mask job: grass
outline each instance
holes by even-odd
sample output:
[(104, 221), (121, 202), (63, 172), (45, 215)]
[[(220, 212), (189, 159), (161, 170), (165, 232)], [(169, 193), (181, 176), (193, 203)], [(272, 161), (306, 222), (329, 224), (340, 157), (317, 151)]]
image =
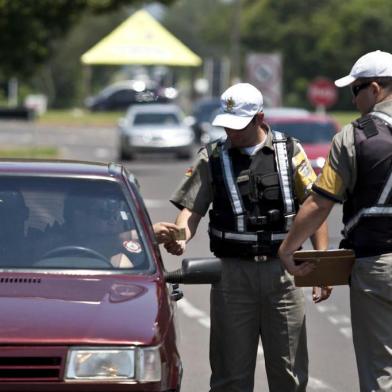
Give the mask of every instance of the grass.
[(0, 149), (0, 158), (23, 158), (50, 159), (54, 159), (58, 157), (58, 152), (56, 148), (52, 147), (33, 147), (29, 148), (27, 147), (25, 148), (4, 148)]
[(125, 114), (122, 112), (91, 112), (81, 109), (76, 108), (69, 110), (50, 110), (36, 120), (38, 124), (49, 125), (85, 126), (104, 127), (112, 127), (116, 126), (118, 119)]
[(335, 118), (337, 122), (338, 122), (340, 126), (343, 126), (351, 122), (357, 118), (361, 116), (360, 115), (358, 112), (329, 112), (328, 114)]

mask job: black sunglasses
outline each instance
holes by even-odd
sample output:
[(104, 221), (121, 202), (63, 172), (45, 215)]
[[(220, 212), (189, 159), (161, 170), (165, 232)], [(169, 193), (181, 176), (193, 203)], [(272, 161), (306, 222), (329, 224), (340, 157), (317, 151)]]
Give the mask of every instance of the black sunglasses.
[(352, 94), (356, 97), (358, 95), (361, 90), (366, 88), (373, 82), (366, 82), (364, 83), (352, 86), (351, 87)]

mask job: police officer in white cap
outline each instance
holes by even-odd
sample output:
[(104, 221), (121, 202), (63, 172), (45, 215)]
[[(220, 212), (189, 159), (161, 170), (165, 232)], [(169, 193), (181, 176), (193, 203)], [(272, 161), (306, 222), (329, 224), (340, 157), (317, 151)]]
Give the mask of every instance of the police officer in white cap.
[[(200, 150), (194, 166), (187, 171), (183, 181), (171, 200), (180, 210), (175, 223), (186, 229), (186, 239), (190, 240), (196, 232), (200, 220), (207, 212), (211, 204), (209, 230), (211, 252), (223, 260), (222, 280), (211, 289), (211, 333), (210, 338), (211, 392), (253, 392), (255, 366), (259, 341), (262, 340), (269, 387), (272, 392), (293, 392), (305, 391), (308, 379), (308, 367), (303, 292), (294, 286), (293, 279), (282, 267), (277, 255), (277, 250), (292, 223), (299, 204), (304, 201), (316, 176), (299, 142), (279, 132), (273, 132), (264, 121), (262, 93), (249, 83), (239, 83), (226, 90), (221, 97), (221, 113), (213, 120), (213, 125), (223, 127), (228, 137), (212, 142)], [(314, 247), (324, 250), (327, 246), (327, 229), (324, 225), (314, 236)], [(168, 251), (174, 254), (181, 254), (185, 248), (185, 241), (165, 244)], [(318, 302), (328, 297), (330, 292), (327, 287), (314, 291), (314, 301)]]
[(378, 50), (364, 55), (353, 66), (349, 75), (335, 81), (338, 87), (351, 86), (353, 101), (361, 114), (360, 118), (345, 127), (334, 138), (328, 159), (320, 176), (312, 187), (313, 191), (302, 207), (288, 236), (281, 246), (279, 253), (287, 269), (294, 275), (305, 275), (312, 267), (308, 265), (295, 266), (292, 259), (292, 254), (317, 228), (327, 217), (335, 202), (343, 203), (344, 238), (340, 247), (354, 249), (357, 259), (352, 272), (350, 292), (352, 327), (361, 391), (392, 391), (392, 54)]

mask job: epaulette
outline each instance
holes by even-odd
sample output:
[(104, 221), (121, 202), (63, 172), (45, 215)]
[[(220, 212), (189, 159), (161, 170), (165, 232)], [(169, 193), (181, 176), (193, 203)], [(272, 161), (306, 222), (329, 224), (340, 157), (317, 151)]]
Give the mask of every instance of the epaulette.
[(373, 137), (374, 136), (378, 134), (378, 131), (376, 125), (372, 116), (368, 114), (364, 116), (352, 122), (352, 123), (354, 127), (362, 130), (367, 138)]
[(205, 147), (207, 151), (208, 157), (214, 156), (215, 157), (219, 156), (219, 148), (223, 143), (224, 142), (220, 139), (218, 139), (206, 144)]

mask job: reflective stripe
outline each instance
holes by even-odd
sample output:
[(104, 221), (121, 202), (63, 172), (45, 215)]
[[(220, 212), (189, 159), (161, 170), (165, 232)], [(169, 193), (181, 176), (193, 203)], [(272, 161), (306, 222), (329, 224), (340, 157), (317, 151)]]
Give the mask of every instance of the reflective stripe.
[(292, 191), (291, 182), (289, 178), (289, 165), (286, 146), (286, 137), (281, 132), (273, 131), (273, 144), (275, 152), (275, 158), (279, 175), (280, 183), (281, 190), (285, 209), (284, 213), (285, 219), (285, 226), (286, 230), (289, 230), (293, 222), (295, 215), (293, 195)]
[(388, 125), (392, 127), (392, 118), (388, 115), (384, 113), (376, 111), (374, 111), (369, 114), (373, 116), (374, 116), (380, 119), (388, 124)]
[(388, 216), (392, 216), (392, 207), (373, 206), (375, 207), (365, 208), (360, 210), (347, 224), (344, 229), (344, 234), (347, 235), (358, 223), (362, 217), (371, 217)]
[(231, 160), (228, 154), (228, 150), (226, 146), (222, 146), (220, 149), (220, 161), (222, 169), (225, 184), (236, 219), (237, 231), (241, 232), (245, 231), (245, 221), (244, 210), (241, 198), (236, 184), (234, 180)]
[[(225, 239), (232, 240), (247, 241), (252, 242), (259, 243), (257, 233), (245, 233), (223, 232), (214, 228), (210, 227), (210, 233), (215, 236), (218, 237), (223, 240)], [(279, 241), (284, 239), (287, 233), (270, 233), (270, 240), (273, 241)]]
[(392, 170), (391, 172), (383, 190), (381, 194), (377, 204), (383, 205), (383, 203), (384, 205), (389, 198), (392, 188)]

